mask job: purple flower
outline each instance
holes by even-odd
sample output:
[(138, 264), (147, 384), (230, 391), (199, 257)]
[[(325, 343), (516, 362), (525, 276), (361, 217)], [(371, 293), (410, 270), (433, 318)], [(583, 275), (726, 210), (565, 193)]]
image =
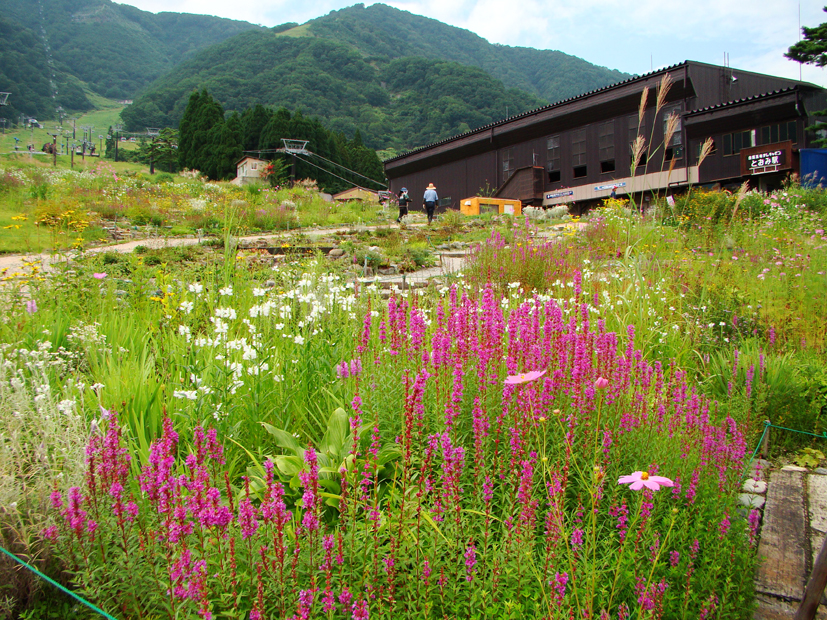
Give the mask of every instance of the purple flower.
[(475, 546), (472, 542), (466, 550), (464, 555), (465, 559), (466, 575), (466, 581), (469, 582), (473, 581), (473, 576), (475, 572), (476, 558), (476, 550)]
[(38, 307), (36, 301), (32, 299), (33, 300), (28, 300), (26, 303), (26, 309), (27, 313), (32, 314), (36, 313), (38, 309)]
[(369, 610), (367, 601), (365, 599), (361, 599), (353, 604), (352, 611), (352, 620), (369, 620)]
[(92, 274), (92, 277), (99, 280), (102, 280), (106, 278), (108, 274), (104, 272), (100, 273), (97, 272)]
[(602, 390), (607, 388), (609, 385), (609, 380), (603, 377), (599, 377), (595, 382), (594, 384), (594, 388), (598, 390)]
[(348, 378), (349, 374), (349, 367), (347, 361), (343, 361), (336, 365), (336, 370), (338, 378), (343, 379)]
[(246, 539), (252, 537), (258, 529), (259, 525), (256, 519), (256, 510), (248, 498), (245, 498), (239, 501), (238, 510), (238, 521), (242, 534), (242, 538)]

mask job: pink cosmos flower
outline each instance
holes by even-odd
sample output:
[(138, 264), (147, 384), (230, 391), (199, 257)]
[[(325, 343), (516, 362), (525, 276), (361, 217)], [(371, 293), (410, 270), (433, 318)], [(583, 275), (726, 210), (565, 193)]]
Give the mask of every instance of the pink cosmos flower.
[(92, 274), (92, 277), (99, 280), (102, 280), (107, 277), (107, 273), (103, 272), (104, 273), (97, 273), (97, 272)]
[(645, 487), (656, 492), (662, 486), (671, 487), (674, 485), (673, 481), (665, 477), (652, 475), (644, 471), (635, 471), (633, 474), (619, 477), (618, 484), (631, 484), (630, 488), (633, 490), (639, 490)]
[(545, 375), (547, 371), (543, 370), (544, 371), (532, 371), (511, 376), (509, 376), (504, 380), (505, 385), (516, 385), (531, 382)]

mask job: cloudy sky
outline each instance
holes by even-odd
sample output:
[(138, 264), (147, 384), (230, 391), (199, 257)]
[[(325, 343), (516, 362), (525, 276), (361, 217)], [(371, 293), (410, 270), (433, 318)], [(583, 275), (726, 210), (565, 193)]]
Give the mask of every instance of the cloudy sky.
[[(827, 13), (822, 12), (823, 0), (548, 0), (387, 0), (386, 4), (475, 32), (492, 43), (557, 50), (583, 58), (593, 63), (626, 72), (639, 74), (688, 59), (722, 65), (726, 53), (731, 67), (797, 79), (800, 75), (806, 81), (827, 87), (827, 75), (823, 69), (799, 65), (782, 57), (787, 48), (799, 39), (799, 24), (812, 27), (827, 21)], [(303, 22), (355, 3), (347, 0), (324, 0), (308, 3), (289, 0), (116, 0), (151, 12), (170, 11), (215, 15), (270, 26), (288, 22)]]

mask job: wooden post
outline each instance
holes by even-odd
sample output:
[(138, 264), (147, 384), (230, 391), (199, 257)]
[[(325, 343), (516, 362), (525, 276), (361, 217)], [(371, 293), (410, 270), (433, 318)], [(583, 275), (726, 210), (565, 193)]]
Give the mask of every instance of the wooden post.
[(803, 599), (794, 617), (794, 620), (812, 620), (815, 616), (827, 582), (827, 539), (826, 537), (820, 551), (817, 557), (811, 574), (805, 590)]
[(767, 424), (761, 451), (762, 452), (762, 456), (765, 460), (769, 458), (770, 440), (770, 432), (771, 432), (768, 419), (765, 424)]

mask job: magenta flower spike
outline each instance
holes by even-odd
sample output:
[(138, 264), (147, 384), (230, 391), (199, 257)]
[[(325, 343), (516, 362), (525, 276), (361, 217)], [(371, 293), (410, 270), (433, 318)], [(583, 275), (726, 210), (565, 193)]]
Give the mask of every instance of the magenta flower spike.
[(99, 280), (102, 280), (107, 277), (108, 274), (104, 272), (102, 273), (97, 273), (97, 272), (92, 274), (92, 277)]
[(665, 477), (652, 475), (644, 471), (635, 471), (633, 474), (619, 477), (618, 484), (630, 484), (631, 490), (639, 490), (645, 487), (651, 490), (655, 491), (659, 490), (661, 486), (670, 487), (674, 485), (673, 481)]
[(37, 304), (35, 300), (28, 300), (26, 303), (26, 309), (27, 313), (32, 314), (36, 313), (38, 309)]
[(505, 385), (517, 385), (534, 381), (547, 373), (546, 369), (541, 371), (532, 371), (515, 375), (509, 376), (504, 381)]

